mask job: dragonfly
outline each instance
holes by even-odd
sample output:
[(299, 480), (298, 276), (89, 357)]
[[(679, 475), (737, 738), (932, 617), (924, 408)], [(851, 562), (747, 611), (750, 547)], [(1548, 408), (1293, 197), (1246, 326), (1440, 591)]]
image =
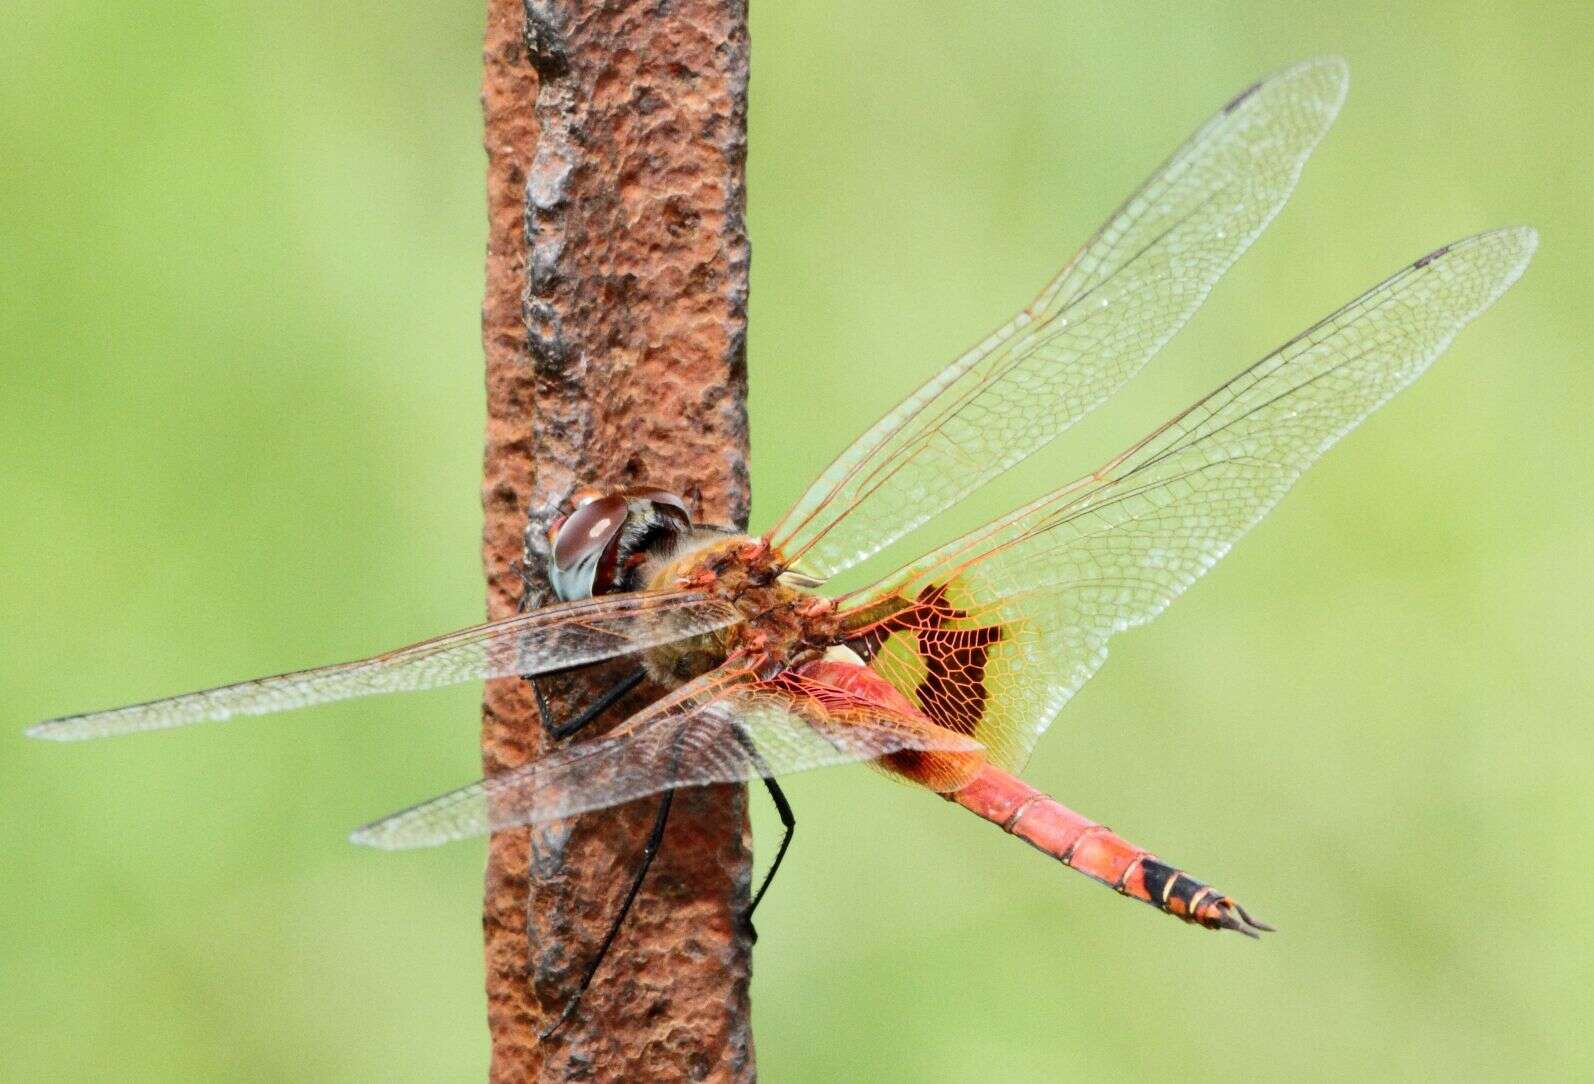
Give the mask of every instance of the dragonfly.
[[(1341, 59), (1304, 61), (1250, 86), (1216, 112), (1139, 187), (1025, 308), (901, 402), (836, 458), (774, 526), (760, 536), (697, 521), (682, 496), (647, 486), (592, 487), (569, 497), (543, 542), (555, 604), (357, 661), (40, 722), (29, 735), (62, 741), (144, 731), (480, 679), (547, 675), (632, 656), (633, 673), (554, 734), (567, 737), (644, 682), (658, 692), (648, 705), (594, 738), (554, 742), (542, 757), (359, 828), (352, 842), (388, 850), (421, 847), (541, 823), (657, 796), (661, 806), (648, 854), (656, 850), (671, 796), (679, 788), (763, 780), (822, 766), (861, 761), (950, 801), (1107, 887), (1193, 925), (1255, 937), (1272, 929), (1229, 896), (1025, 782), (1019, 775), (1043, 731), (1106, 660), (1113, 636), (1154, 619), (1254, 526), (1328, 448), (1419, 375), (1524, 272), (1538, 241), (1530, 227), (1498, 229), (1436, 248), (1293, 338), (1092, 471), (856, 590), (829, 594), (825, 587), (1047, 445), (1120, 389), (1190, 320), (1220, 279), (1279, 212), (1344, 101), (1349, 76)], [(778, 866), (795, 823), (778, 789), (772, 789), (787, 832), (753, 906)]]

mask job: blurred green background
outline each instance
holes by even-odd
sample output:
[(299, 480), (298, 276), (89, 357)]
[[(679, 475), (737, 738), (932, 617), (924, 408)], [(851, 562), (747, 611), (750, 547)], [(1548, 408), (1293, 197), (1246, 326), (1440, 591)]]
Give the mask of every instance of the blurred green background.
[[(1152, 628), (1130, 634), (1041, 745), (1030, 779), (1241, 898), (1284, 931), (1261, 945), (1191, 930), (1107, 893), (941, 802), (851, 768), (791, 780), (802, 827), (761, 920), (754, 989), (759, 1064), (767, 1080), (1048, 1080), (1113, 1073), (1138, 1078), (1561, 1078), (1594, 1073), (1591, 672), (1594, 313), (1587, 270), (1594, 252), (1594, 21), (1585, 5), (1230, 3), (1196, 8), (1022, 3), (851, 4), (755, 2), (749, 206), (755, 251), (750, 351), (755, 526), (763, 526), (858, 428), (1023, 302), (1131, 187), (1208, 113), (1253, 78), (1301, 56), (1338, 51), (1352, 62), (1350, 101), (1286, 211), (1161, 360), (1116, 402), (939, 533), (1080, 471), (1307, 323), (1438, 243), (1497, 224), (1536, 223), (1544, 243), (1529, 274), (1430, 374), (1327, 459), (1219, 569)], [(23, 741), (20, 727), (41, 717), (367, 653), (479, 619), (480, 300), (484, 223), (478, 110), (481, 4), (10, 2), (0, 52), (0, 629), (0, 1059), (6, 1079), (479, 1080), (487, 1061), (479, 941), (480, 843), (397, 857), (346, 846), (347, 828), (473, 776), (478, 691), (472, 687), (138, 739), (62, 748)], [(755, 801), (762, 858), (775, 837), (772, 814)]]

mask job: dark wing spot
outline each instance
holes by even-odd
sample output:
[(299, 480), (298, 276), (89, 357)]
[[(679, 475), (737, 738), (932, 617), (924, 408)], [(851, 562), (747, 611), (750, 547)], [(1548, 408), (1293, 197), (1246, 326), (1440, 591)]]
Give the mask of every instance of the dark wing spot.
[(1256, 93), (1262, 84), (1259, 80), (1243, 90), (1227, 103), (1222, 111), (1224, 115), (1230, 115), (1249, 98)]
[(868, 629), (847, 644), (867, 661), (874, 657), (887, 637), (899, 631), (913, 633), (920, 658), (926, 672), (912, 695), (930, 721), (961, 734), (973, 735), (984, 714), (988, 696), (985, 678), (991, 647), (1003, 638), (1001, 626), (978, 626), (970, 628), (947, 628), (950, 623), (968, 618), (968, 612), (954, 607), (946, 600), (947, 585), (931, 585), (920, 592), (914, 603)]
[(1447, 254), (1451, 247), (1447, 245), (1439, 248), (1417, 260), (1412, 267), (1415, 269), (1421, 269), (1426, 267), (1433, 261)]

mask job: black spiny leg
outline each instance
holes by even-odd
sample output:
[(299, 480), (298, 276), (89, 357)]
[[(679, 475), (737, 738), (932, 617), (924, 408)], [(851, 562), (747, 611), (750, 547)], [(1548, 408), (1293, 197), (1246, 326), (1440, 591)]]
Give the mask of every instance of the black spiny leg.
[(795, 817), (789, 802), (781, 789), (774, 779), (763, 775), (762, 780), (775, 805), (784, 830), (783, 836), (774, 859), (743, 917), (743, 924), (751, 941), (756, 943), (757, 933), (752, 921), (753, 915), (771, 885), (792, 840), (795, 829)]
[(532, 687), (538, 708), (540, 722), (547, 737), (556, 740), (566, 738), (587, 726), (640, 684), (648, 676), (645, 668), (639, 666), (602, 694), (576, 715), (562, 722), (554, 723), (550, 721), (551, 709), (536, 677), (527, 678)]
[(795, 829), (795, 818), (791, 807), (782, 790), (775, 781), (767, 763), (762, 757), (752, 739), (744, 729), (738, 726), (732, 732), (764, 783), (775, 805), (784, 829), (783, 838), (772, 863), (742, 919), (743, 925), (751, 941), (756, 943), (757, 933), (752, 921), (753, 914), (769, 888), (792, 840)]
[[(542, 727), (550, 740), (560, 740), (573, 734), (587, 726), (635, 688), (646, 676), (646, 668), (638, 667), (601, 695), (576, 715), (562, 722), (550, 723), (551, 709), (536, 677), (526, 677), (533, 690)], [(524, 919), (524, 931), (528, 948), (528, 970), (533, 942), (533, 893), (527, 890)], [(528, 886), (533, 875), (529, 867), (527, 872)], [(528, 846), (528, 863), (532, 860)]]
[(568, 1001), (557, 1020), (539, 1036), (544, 1040), (551, 1037), (573, 1016), (626, 919), (661, 844), (675, 792), (669, 789), (663, 793), (651, 832), (643, 851), (639, 867), (621, 906), (603, 941), (584, 972), (577, 988)]

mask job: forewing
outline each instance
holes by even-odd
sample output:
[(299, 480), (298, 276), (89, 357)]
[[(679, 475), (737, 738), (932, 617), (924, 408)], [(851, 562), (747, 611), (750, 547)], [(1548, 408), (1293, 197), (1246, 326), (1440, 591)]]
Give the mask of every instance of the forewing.
[(202, 721), (224, 720), (235, 715), (256, 715), (373, 694), (424, 689), (478, 679), (537, 674), (592, 663), (723, 628), (742, 620), (733, 605), (695, 592), (654, 592), (616, 595), (559, 604), (497, 622), (470, 628), (363, 660), (258, 679), (134, 705), (46, 721), (27, 730), (28, 736), (56, 740), (73, 740), (174, 727)]
[(843, 763), (872, 760), (908, 750), (967, 753), (979, 750), (974, 742), (930, 725), (921, 718), (843, 698), (827, 702), (810, 689), (783, 676), (760, 682), (751, 671), (725, 666), (690, 683), (626, 721), (617, 731), (596, 739), (566, 746), (523, 766), (444, 795), (357, 830), (351, 841), (388, 850), (426, 846), (613, 806), (675, 788), (742, 781)]
[(933, 721), (977, 738), (997, 763), (1016, 771), (1059, 709), (1105, 661), (1110, 636), (1156, 617), (1274, 505), (1308, 466), (1370, 413), (1424, 371), (1463, 326), (1491, 305), (1525, 269), (1537, 242), (1533, 230), (1520, 228), (1484, 234), (1446, 247), (1416, 262), (1256, 364), (1090, 476), (953, 543), (889, 579), (850, 613), (861, 632), (855, 646)]
[(1109, 221), (1030, 306), (881, 419), (823, 473), (769, 536), (797, 572), (821, 581), (863, 560), (1045, 445), (1122, 386), (1190, 319), (1217, 281), (1284, 205), (1308, 156), (1334, 120), (1344, 96), (1348, 74), (1342, 60), (1325, 58), (1298, 65), (1246, 90), (1201, 128)]

